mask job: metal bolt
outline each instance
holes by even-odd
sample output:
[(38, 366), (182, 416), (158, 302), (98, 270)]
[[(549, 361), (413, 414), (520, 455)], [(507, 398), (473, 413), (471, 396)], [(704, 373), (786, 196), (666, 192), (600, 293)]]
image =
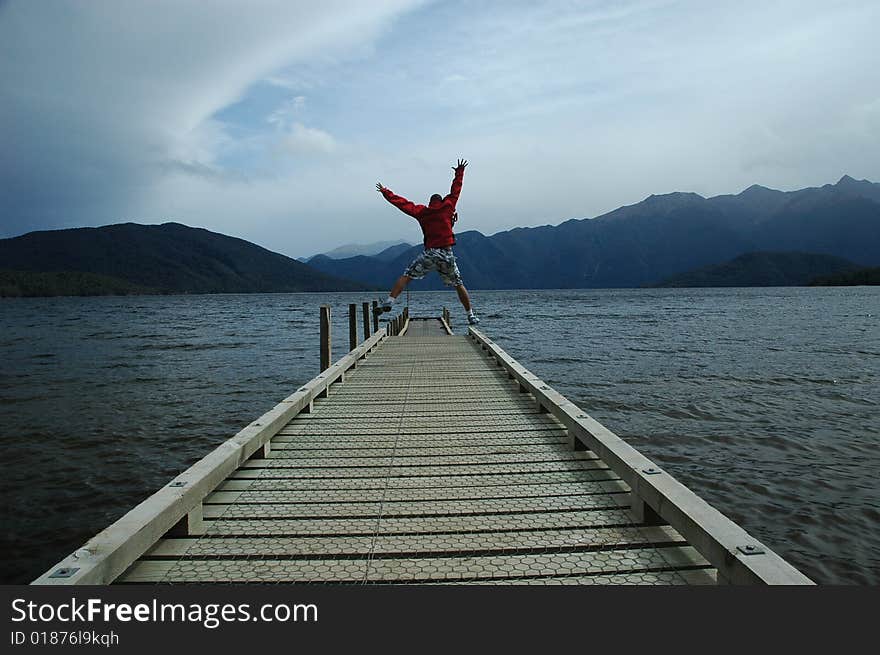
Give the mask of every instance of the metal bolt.
[(763, 554), (765, 553), (764, 549), (752, 544), (748, 544), (744, 545), (739, 545), (737, 548), (740, 552), (746, 555), (750, 555)]
[(662, 472), (658, 469), (653, 467), (651, 467), (643, 469), (643, 473), (650, 475), (660, 474)]
[(79, 567), (68, 567), (66, 568), (61, 568), (52, 573), (49, 577), (52, 578), (69, 578), (73, 576), (79, 569)]
[(186, 481), (176, 481), (172, 483), (169, 485), (172, 487), (182, 487), (186, 485)]

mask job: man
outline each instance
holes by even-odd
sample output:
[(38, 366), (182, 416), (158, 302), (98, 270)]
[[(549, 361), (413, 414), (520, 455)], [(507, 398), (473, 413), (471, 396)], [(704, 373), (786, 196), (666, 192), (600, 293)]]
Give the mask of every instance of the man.
[(464, 285), (451, 247), (455, 242), (452, 226), (457, 219), (456, 206), (462, 186), (464, 170), (468, 162), (460, 158), (453, 169), (455, 173), (450, 192), (447, 196), (443, 197), (438, 194), (432, 195), (427, 206), (414, 203), (394, 193), (379, 182), (376, 189), (392, 204), (405, 213), (415, 218), (420, 224), (424, 237), (424, 250), (408, 267), (394, 285), (387, 299), (381, 304), (382, 312), (390, 311), (397, 298), (412, 279), (422, 279), (428, 271), (436, 270), (445, 284), (455, 288), (461, 303), (467, 313), (468, 323), (472, 325), (478, 324), (479, 320), (472, 309), (468, 293)]

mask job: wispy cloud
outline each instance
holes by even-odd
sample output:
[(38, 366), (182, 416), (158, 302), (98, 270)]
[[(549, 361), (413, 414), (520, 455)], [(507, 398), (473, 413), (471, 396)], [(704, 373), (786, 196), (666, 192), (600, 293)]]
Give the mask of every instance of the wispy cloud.
[[(4, 145), (0, 152), (2, 235), (14, 235), (27, 229), (113, 222), (155, 203), (155, 190), (168, 170), (215, 171), (225, 180), (228, 159), (254, 149), (239, 140), (231, 126), (212, 117), (222, 109), (246, 98), (252, 86), (286, 67), (330, 55), (340, 57), (381, 36), (395, 17), (419, 4), (408, 0), (381, 0), (364, 4), (358, 0), (327, 0), (321, 3), (262, 0), (246, 3), (222, 0), (211, 3), (209, 12), (200, 0), (157, 0), (121, 3), (111, 0), (36, 2), (13, 0), (0, 6), (0, 123)], [(67, 201), (60, 207), (44, 191), (51, 187)], [(322, 135), (306, 134), (319, 143)]]
[(305, 107), (306, 100), (305, 96), (300, 95), (292, 98), (283, 103), (280, 107), (274, 110), (266, 119), (268, 123), (282, 129), (290, 125)]
[[(40, 3), (14, 0), (0, 6), (0, 214), (0, 237), (33, 229), (114, 222), (135, 215), (145, 222), (170, 217), (239, 235), (294, 255), (307, 254), (345, 241), (417, 236), (417, 226), (391, 213), (372, 190), (377, 178), (408, 196), (424, 199), (448, 185), (449, 167), (459, 155), (471, 160), (461, 204), (463, 227), (487, 231), (595, 215), (654, 193), (690, 189), (705, 194), (733, 192), (757, 182), (785, 189), (824, 183), (845, 173), (880, 179), (880, 65), (875, 44), (880, 5), (870, 0), (705, 3), (694, 0), (593, 0), (541, 3), (526, 0), (414, 2), (403, 0), (299, 2), (273, 0), (245, 3), (223, 0), (211, 3), (211, 29), (206, 29), (204, 2), (194, 0), (110, 1)], [(39, 47), (34, 32), (53, 48)]]
[(306, 154), (319, 153), (328, 154), (334, 152), (337, 148), (337, 143), (331, 135), (319, 129), (307, 127), (300, 123), (294, 123), (284, 137), (282, 144), (285, 150), (294, 154)]

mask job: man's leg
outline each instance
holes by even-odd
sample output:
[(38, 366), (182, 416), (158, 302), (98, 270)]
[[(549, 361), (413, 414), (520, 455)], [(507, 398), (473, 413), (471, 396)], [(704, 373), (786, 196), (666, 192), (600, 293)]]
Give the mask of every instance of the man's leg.
[(390, 292), (390, 297), (396, 299), (399, 295), (405, 288), (410, 282), (412, 278), (411, 278), (406, 275), (401, 275), (398, 279)]
[(384, 301), (380, 305), (383, 312), (390, 312), (396, 299), (404, 289), (408, 285), (412, 278), (406, 275), (401, 275), (395, 283), (390, 292), (388, 298)]
[(469, 295), (463, 284), (460, 284), (455, 287), (460, 301), (467, 314), (467, 320), (470, 325), (477, 325), (480, 321), (476, 316), (471, 306)]
[(469, 295), (464, 285), (463, 284), (455, 287), (458, 297), (466, 312), (470, 313), (471, 307)]
[(470, 325), (475, 325), (480, 322), (474, 313), (471, 304), (469, 294), (463, 283), (463, 281), (452, 251), (451, 249), (441, 254), (441, 260), (438, 264), (438, 271), (444, 283), (455, 288), (459, 299), (467, 314), (467, 320)]

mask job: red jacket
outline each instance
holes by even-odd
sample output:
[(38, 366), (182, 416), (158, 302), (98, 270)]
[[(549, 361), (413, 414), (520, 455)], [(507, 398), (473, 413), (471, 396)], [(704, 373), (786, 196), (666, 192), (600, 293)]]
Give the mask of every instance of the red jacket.
[(449, 194), (440, 201), (433, 201), (427, 206), (419, 204), (415, 204), (403, 197), (396, 195), (387, 188), (383, 188), (382, 193), (388, 201), (402, 211), (414, 217), (419, 223), (423, 231), (425, 248), (439, 248), (451, 246), (455, 243), (452, 227), (452, 219), (462, 186), (464, 169), (456, 168), (454, 177)]

